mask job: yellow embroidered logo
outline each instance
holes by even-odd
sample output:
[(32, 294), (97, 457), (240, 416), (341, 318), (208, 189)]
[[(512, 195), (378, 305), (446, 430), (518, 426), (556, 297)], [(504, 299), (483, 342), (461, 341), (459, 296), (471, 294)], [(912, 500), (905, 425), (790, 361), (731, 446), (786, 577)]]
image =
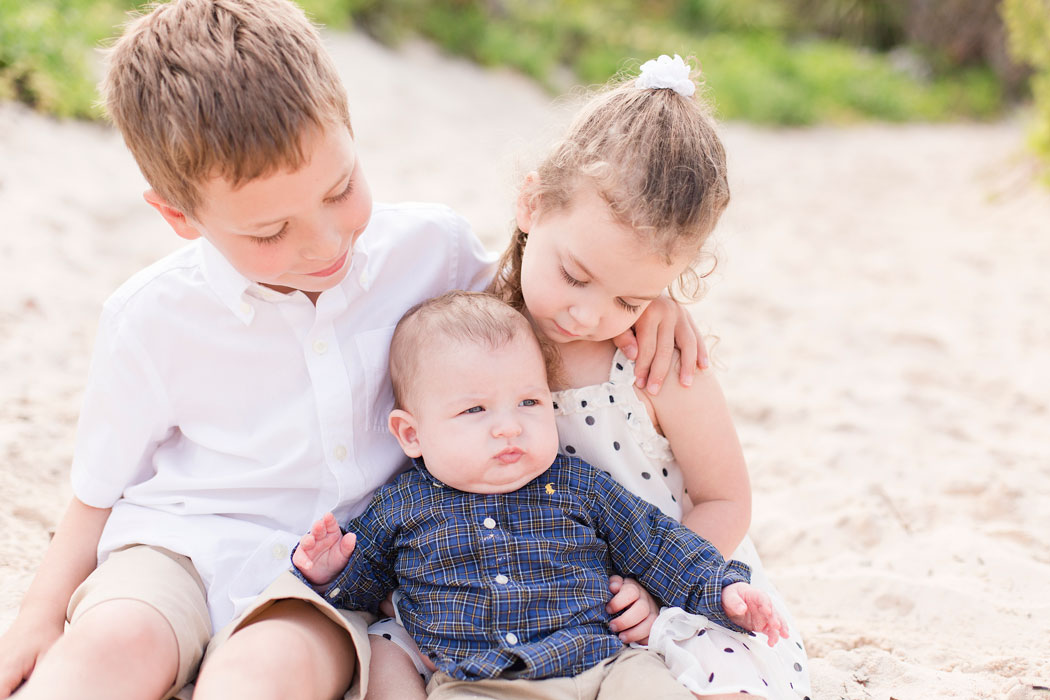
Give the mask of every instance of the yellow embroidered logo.
[(556, 493), (552, 483), (547, 483), (545, 487), (545, 491), (548, 495)]

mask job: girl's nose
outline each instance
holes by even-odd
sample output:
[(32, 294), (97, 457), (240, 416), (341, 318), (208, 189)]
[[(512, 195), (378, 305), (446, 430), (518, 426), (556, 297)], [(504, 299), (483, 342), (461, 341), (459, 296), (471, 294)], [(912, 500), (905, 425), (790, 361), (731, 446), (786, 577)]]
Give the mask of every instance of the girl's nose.
[(569, 307), (569, 314), (578, 324), (586, 329), (593, 328), (597, 323), (598, 315), (591, 306), (584, 304), (578, 304)]

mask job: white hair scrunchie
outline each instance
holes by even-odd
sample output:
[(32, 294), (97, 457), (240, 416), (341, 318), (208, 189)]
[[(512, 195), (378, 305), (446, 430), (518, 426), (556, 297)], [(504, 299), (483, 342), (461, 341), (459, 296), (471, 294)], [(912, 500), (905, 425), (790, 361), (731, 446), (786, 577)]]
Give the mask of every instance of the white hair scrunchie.
[(663, 54), (654, 60), (650, 60), (642, 64), (635, 86), (641, 89), (671, 89), (685, 97), (690, 97), (694, 94), (696, 87), (689, 75), (691, 69), (680, 56), (675, 54), (673, 58)]

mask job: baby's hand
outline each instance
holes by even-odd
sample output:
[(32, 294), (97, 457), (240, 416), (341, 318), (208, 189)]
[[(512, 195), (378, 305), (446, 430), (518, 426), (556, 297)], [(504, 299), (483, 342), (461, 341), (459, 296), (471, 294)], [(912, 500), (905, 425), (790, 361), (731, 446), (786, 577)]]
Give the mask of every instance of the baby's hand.
[(659, 606), (646, 589), (635, 580), (614, 575), (610, 577), (609, 589), (614, 594), (606, 606), (608, 614), (617, 615), (610, 623), (610, 629), (625, 643), (635, 642), (647, 645), (649, 633), (660, 611)]
[(303, 536), (292, 558), (292, 562), (306, 578), (311, 583), (316, 586), (327, 585), (343, 570), (355, 548), (356, 537), (352, 532), (343, 535), (332, 513), (326, 513), (321, 520), (315, 521), (310, 532)]
[(788, 632), (786, 624), (774, 607), (768, 596), (760, 590), (747, 583), (739, 582), (724, 587), (722, 593), (722, 603), (725, 613), (732, 622), (746, 629), (766, 634), (769, 646), (774, 646), (781, 637), (788, 638)]

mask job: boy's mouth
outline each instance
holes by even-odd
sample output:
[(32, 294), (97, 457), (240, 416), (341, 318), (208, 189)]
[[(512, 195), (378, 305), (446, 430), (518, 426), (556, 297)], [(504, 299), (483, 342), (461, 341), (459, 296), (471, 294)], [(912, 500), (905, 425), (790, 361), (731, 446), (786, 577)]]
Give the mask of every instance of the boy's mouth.
[(524, 455), (524, 451), (519, 448), (513, 447), (509, 447), (496, 454), (496, 459), (501, 463), (507, 465), (516, 463)]
[(332, 265), (322, 270), (310, 273), (308, 273), (309, 276), (326, 277), (336, 273), (343, 267), (349, 254), (349, 249)]

